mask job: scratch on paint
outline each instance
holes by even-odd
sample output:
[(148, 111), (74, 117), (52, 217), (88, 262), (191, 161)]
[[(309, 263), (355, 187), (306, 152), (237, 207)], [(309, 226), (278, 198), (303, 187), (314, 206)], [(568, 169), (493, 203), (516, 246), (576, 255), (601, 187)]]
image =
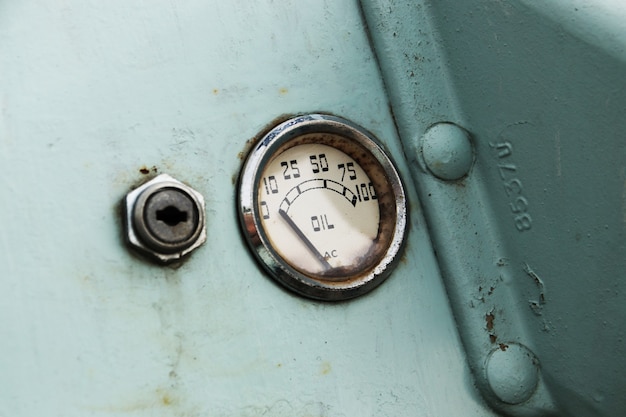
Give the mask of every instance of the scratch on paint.
[(545, 286), (543, 281), (531, 268), (527, 263), (525, 263), (524, 270), (528, 276), (532, 278), (539, 290), (539, 295), (538, 300), (529, 300), (529, 305), (535, 314), (539, 316), (542, 315), (543, 306), (546, 302), (545, 290)]
[(556, 173), (557, 177), (561, 177), (562, 175), (561, 158), (561, 148), (560, 131), (557, 131), (555, 136), (555, 140), (556, 162)]
[(626, 229), (626, 168), (622, 168), (621, 177), (623, 181), (622, 202), (623, 220), (624, 226)]

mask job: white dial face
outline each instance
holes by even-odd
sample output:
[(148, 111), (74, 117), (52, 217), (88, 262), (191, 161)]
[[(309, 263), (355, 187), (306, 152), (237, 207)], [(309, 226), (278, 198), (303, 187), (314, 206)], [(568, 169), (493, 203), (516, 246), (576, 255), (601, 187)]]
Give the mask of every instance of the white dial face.
[(291, 147), (277, 154), (263, 169), (258, 186), (258, 208), (263, 228), (275, 251), (290, 265), (301, 272), (328, 280), (348, 279), (356, 271), (361, 271), (374, 263), (377, 259), (381, 215), (375, 182), (354, 158), (335, 147), (317, 143), (303, 143)]

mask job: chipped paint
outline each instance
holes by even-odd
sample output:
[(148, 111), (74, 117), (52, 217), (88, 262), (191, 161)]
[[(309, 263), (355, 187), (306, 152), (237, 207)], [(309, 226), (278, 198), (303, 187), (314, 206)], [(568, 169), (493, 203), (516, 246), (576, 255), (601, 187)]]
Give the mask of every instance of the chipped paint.
[(544, 282), (531, 268), (526, 262), (524, 266), (524, 271), (533, 281), (536, 286), (538, 291), (538, 295), (536, 299), (528, 300), (529, 305), (532, 310), (536, 315), (541, 316), (542, 314), (543, 307), (546, 302), (545, 287)]

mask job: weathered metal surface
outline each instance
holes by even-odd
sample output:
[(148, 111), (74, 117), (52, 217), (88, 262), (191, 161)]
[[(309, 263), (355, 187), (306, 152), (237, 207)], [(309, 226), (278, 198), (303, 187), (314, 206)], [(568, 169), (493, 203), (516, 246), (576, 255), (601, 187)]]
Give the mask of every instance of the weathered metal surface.
[[(459, 327), (478, 386), (492, 406), (510, 415), (616, 416), (626, 414), (625, 282), (626, 260), (626, 169), (625, 114), (626, 10), (623, 3), (608, 1), (435, 1), (399, 2), (382, 0), (362, 2), (402, 140), (409, 160)], [(450, 122), (468, 130), (476, 159), (468, 175), (457, 181), (442, 181), (424, 157), (424, 147), (432, 145), (426, 129), (439, 122)]]
[[(448, 304), (415, 192), (393, 123), (381, 78), (356, 2), (285, 1), (120, 1), (96, 2), (43, 0), (34, 2), (4, 2), (0, 8), (0, 182), (0, 336), (0, 416), (299, 416), (491, 416), (475, 390)], [(329, 304), (305, 300), (285, 291), (262, 272), (247, 249), (239, 231), (235, 208), (235, 186), (248, 140), (279, 115), (316, 111), (336, 113), (366, 127), (386, 144), (407, 184), (411, 229), (404, 259), (383, 286), (351, 303)], [(130, 254), (124, 244), (121, 201), (128, 192), (163, 171), (183, 181), (205, 196), (208, 240), (177, 268), (154, 265)]]
[[(625, 218), (624, 71), (625, 54), (624, 5), (609, 1), (362, 1), (363, 11), (379, 63), (371, 48), (357, 3), (311, 1), (96, 3), (44, 0), (0, 5), (0, 141), (0, 317), (0, 416), (172, 415), (255, 416), (394, 416), (493, 415), (474, 389), (474, 380), (491, 406), (511, 415), (613, 416), (626, 412), (624, 324)], [(341, 115), (372, 131), (392, 154), (407, 185), (411, 229), (404, 258), (386, 284), (355, 301), (333, 304), (304, 300), (285, 291), (260, 270), (241, 237), (235, 212), (235, 183), (250, 139), (278, 116), (318, 111)], [(208, 241), (176, 268), (153, 265), (125, 250), (121, 201), (129, 191), (163, 171), (183, 180), (206, 197)], [(469, 148), (461, 135), (441, 141), (423, 134), (442, 121), (469, 133)], [(432, 236), (467, 354), (461, 347), (430, 241)], [(420, 207), (424, 205), (430, 225), (427, 232)], [(401, 138), (396, 134), (389, 96)]]

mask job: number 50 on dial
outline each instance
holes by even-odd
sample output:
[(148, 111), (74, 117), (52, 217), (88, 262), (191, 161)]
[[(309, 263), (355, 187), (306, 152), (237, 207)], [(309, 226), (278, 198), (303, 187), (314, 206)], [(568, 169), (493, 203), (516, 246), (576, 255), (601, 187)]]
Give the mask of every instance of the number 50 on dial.
[(261, 263), (271, 276), (290, 289), (310, 298), (329, 300), (340, 300), (354, 297), (373, 289), (386, 278), (396, 263), (405, 238), (407, 221), (406, 198), (402, 183), (392, 162), (369, 133), (349, 121), (333, 116), (313, 114), (287, 120), (270, 131), (253, 148), (242, 170), (238, 191), (240, 220), (249, 245)]

